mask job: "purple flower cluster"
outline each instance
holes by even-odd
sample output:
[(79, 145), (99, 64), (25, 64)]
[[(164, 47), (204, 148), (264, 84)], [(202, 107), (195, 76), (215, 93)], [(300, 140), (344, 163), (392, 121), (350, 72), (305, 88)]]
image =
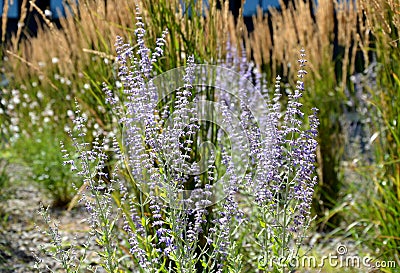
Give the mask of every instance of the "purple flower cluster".
[[(259, 249), (251, 252), (266, 257), (273, 254), (271, 248), (285, 255), (294, 239), (304, 238), (300, 234), (310, 221), (310, 206), (316, 180), (314, 170), (318, 121), (316, 111), (306, 119), (300, 102), (304, 89), (303, 77), (306, 73), (305, 69), (304, 50), (300, 54), (298, 79), (295, 90), (288, 94), (287, 108), (281, 106), (280, 78), (276, 77), (275, 92), (264, 108), (258, 109), (259, 101), (269, 96), (257, 96), (255, 92), (264, 88), (261, 83), (263, 77), (245, 58), (228, 60), (223, 66), (237, 69), (241, 76), (240, 81), (231, 83), (227, 78), (223, 89), (238, 88), (239, 92), (234, 94), (224, 93), (207, 93), (209, 98), (216, 101), (221, 117), (208, 116), (223, 123), (226, 128), (204, 131), (211, 122), (202, 125), (198, 107), (200, 99), (196, 92), (208, 92), (206, 88), (197, 88), (196, 67), (193, 56), (188, 58), (183, 79), (183, 85), (172, 93), (173, 100), (161, 106), (156, 84), (152, 81), (154, 64), (162, 55), (167, 31), (156, 41), (157, 47), (153, 52), (146, 47), (144, 39), (145, 31), (143, 23), (138, 13), (136, 26), (137, 48), (125, 43), (121, 37), (117, 37), (116, 45), (118, 76), (121, 86), (113, 89), (104, 85), (104, 92), (121, 129), (122, 140), (113, 138), (114, 159), (119, 163), (110, 175), (103, 171), (108, 159), (101, 144), (97, 140), (89, 144), (84, 141), (80, 144), (74, 139), (79, 156), (80, 166), (66, 156), (65, 164), (69, 164), (84, 177), (84, 184), (90, 193), (89, 197), (85, 191), (80, 191), (87, 208), (91, 214), (93, 235), (104, 241), (107, 268), (115, 272), (119, 264), (111, 258), (116, 256), (116, 245), (111, 240), (116, 237), (108, 226), (117, 225), (129, 247), (129, 253), (137, 266), (144, 272), (159, 272), (160, 268), (169, 267), (169, 271), (198, 272), (200, 264), (205, 270), (224, 272), (228, 266), (241, 266), (240, 256), (235, 248), (241, 249), (234, 239), (240, 229), (255, 217), (260, 224), (256, 234), (249, 232)], [(201, 148), (197, 147), (205, 138), (212, 139), (220, 146), (212, 150), (205, 144), (202, 149), (209, 151), (210, 156), (201, 162), (197, 161), (196, 155)], [(251, 192), (251, 216), (240, 207), (241, 194)], [(78, 110), (75, 127), (79, 138), (85, 139), (84, 122)], [(117, 211), (122, 217), (122, 221), (113, 220), (112, 193), (117, 200)], [(217, 205), (212, 202), (219, 194), (225, 197)], [(255, 75), (256, 89), (248, 89)], [(304, 125), (307, 120), (311, 127), (305, 131)], [(248, 159), (249, 166), (240, 166)], [(125, 179), (119, 176), (120, 172), (125, 173)], [(212, 75), (217, 78), (225, 75)], [(229, 151), (232, 146), (238, 149)]]
[[(298, 77), (296, 88), (293, 92), (287, 90), (287, 104), (283, 111), (280, 101), (282, 95), (280, 89), (280, 76), (276, 78), (274, 95), (269, 101), (269, 111), (266, 115), (267, 118), (260, 121), (261, 127), (266, 128), (265, 132), (261, 132), (261, 137), (257, 136), (250, 139), (251, 143), (252, 153), (257, 160), (257, 172), (252, 180), (248, 181), (246, 185), (254, 196), (257, 207), (255, 213), (261, 224), (261, 230), (258, 243), (261, 247), (260, 252), (261, 260), (269, 259), (273, 254), (282, 257), (287, 257), (295, 239), (299, 245), (304, 237), (304, 232), (307, 228), (311, 220), (310, 212), (313, 193), (317, 180), (315, 169), (317, 143), (316, 139), (319, 122), (316, 115), (317, 109), (312, 109), (313, 113), (306, 119), (302, 109), (301, 97), (304, 91), (303, 77), (307, 73), (304, 68), (306, 63), (304, 49), (300, 53)], [(281, 246), (275, 249), (275, 253), (271, 252), (272, 246), (279, 242)], [(304, 129), (307, 120), (310, 128)]]
[(98, 243), (105, 248), (101, 254), (108, 258), (104, 260), (104, 268), (109, 271), (114, 271), (118, 266), (116, 261), (112, 259), (116, 251), (116, 243), (114, 239), (113, 228), (114, 224), (117, 219), (114, 215), (112, 194), (114, 189), (112, 184), (106, 185), (110, 174), (104, 171), (108, 158), (104, 150), (105, 145), (96, 138), (90, 143), (86, 141), (87, 137), (86, 132), (86, 120), (81, 113), (78, 103), (76, 103), (76, 107), (74, 125), (73, 131), (69, 132), (76, 150), (77, 158), (72, 158), (63, 147), (63, 143), (61, 143), (61, 147), (64, 154), (64, 165), (71, 165), (71, 169), (81, 176), (84, 184), (78, 189), (76, 189), (80, 198), (79, 202), (83, 202), (90, 216), (88, 220), (91, 230), (89, 234), (89, 238), (96, 238)]
[[(125, 162), (125, 167), (130, 173), (132, 183), (141, 190), (136, 195), (128, 192), (127, 188), (120, 182), (120, 191), (123, 197), (121, 206), (129, 208), (122, 211), (124, 222), (124, 229), (129, 238), (130, 252), (136, 259), (140, 267), (147, 270), (166, 259), (172, 259), (183, 268), (192, 268), (196, 263), (197, 244), (206, 220), (208, 201), (210, 194), (208, 186), (202, 188), (198, 177), (194, 177), (196, 188), (189, 192), (183, 187), (190, 177), (189, 173), (196, 173), (199, 167), (195, 163), (189, 163), (192, 143), (199, 128), (195, 105), (192, 96), (193, 69), (194, 63), (193, 57), (189, 57), (183, 87), (176, 91), (172, 115), (167, 108), (161, 113), (163, 118), (159, 117), (156, 105), (157, 96), (154, 84), (150, 81), (152, 72), (152, 65), (161, 55), (166, 33), (158, 40), (156, 50), (151, 54), (143, 39), (145, 32), (140, 17), (138, 18), (136, 34), (139, 49), (134, 50), (132, 46), (124, 43), (121, 37), (117, 38), (116, 46), (117, 50), (118, 74), (123, 90), (121, 97), (106, 86), (104, 90), (107, 96), (107, 101), (113, 107), (113, 111), (119, 115), (119, 121), (123, 127), (123, 147), (114, 147), (119, 153), (118, 158)], [(145, 211), (150, 212), (151, 216), (145, 215)], [(208, 176), (212, 176), (211, 170)]]

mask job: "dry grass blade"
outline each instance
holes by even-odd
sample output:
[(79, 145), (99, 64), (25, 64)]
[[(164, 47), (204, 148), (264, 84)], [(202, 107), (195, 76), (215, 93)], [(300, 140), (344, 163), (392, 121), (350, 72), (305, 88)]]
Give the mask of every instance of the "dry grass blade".
[(5, 41), (7, 26), (8, 18), (7, 13), (8, 15), (9, 5), (9, 1), (5, 1), (4, 3), (3, 10), (3, 15), (7, 15), (6, 16), (2, 16), (2, 33), (1, 42), (4, 43)]
[[(17, 59), (28, 66), (29, 67), (33, 69), (40, 75), (44, 76), (44, 75), (40, 68), (36, 66), (30, 62), (14, 53), (9, 50), (6, 50), (6, 53), (13, 57)], [(45, 78), (52, 87), (53, 88), (56, 90), (58, 90), (57, 86), (56, 86), (47, 78)]]
[(16, 34), (12, 37), (11, 42), (11, 43), (13, 47), (13, 51), (16, 52), (18, 47), (18, 43), (19, 43), (24, 25), (24, 22), (27, 15), (27, 10), (26, 5), (28, 0), (23, 0), (21, 6), (21, 10), (20, 17), (18, 23), (17, 30)]
[(43, 11), (36, 5), (35, 0), (33, 1), (29, 1), (31, 8), (31, 10), (34, 9), (37, 11), (42, 18), (43, 20), (50, 29), (51, 30), (55, 29), (54, 28), (54, 26), (52, 22), (48, 19)]

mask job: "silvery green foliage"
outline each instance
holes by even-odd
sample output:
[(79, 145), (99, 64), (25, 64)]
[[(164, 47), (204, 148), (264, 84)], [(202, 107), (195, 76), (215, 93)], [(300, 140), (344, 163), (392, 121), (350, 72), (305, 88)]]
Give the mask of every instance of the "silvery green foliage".
[[(298, 255), (298, 250), (310, 221), (310, 204), (316, 180), (314, 169), (318, 120), (315, 113), (307, 118), (311, 128), (304, 130), (305, 116), (301, 109), (300, 99), (304, 91), (305, 55), (301, 52), (299, 63), (300, 67), (296, 89), (288, 95), (288, 103), (285, 109), (280, 105), (280, 78), (277, 77), (275, 92), (260, 109), (252, 109), (251, 105), (257, 105), (257, 94), (244, 88), (255, 74), (256, 91), (263, 89), (260, 82), (262, 77), (245, 59), (229, 58), (220, 66), (238, 70), (241, 77), (237, 84), (243, 91), (234, 96), (228, 92), (215, 94), (212, 90), (196, 86), (197, 67), (193, 57), (189, 57), (183, 75), (183, 86), (173, 92), (168, 101), (160, 97), (153, 79), (154, 75), (153, 65), (162, 54), (167, 32), (156, 42), (157, 46), (153, 51), (146, 47), (144, 40), (145, 28), (139, 16), (136, 31), (137, 40), (135, 47), (125, 43), (121, 37), (117, 38), (116, 45), (119, 86), (103, 86), (113, 114), (117, 117), (120, 134), (114, 138), (111, 157), (107, 156), (104, 147), (99, 140), (89, 144), (85, 140), (85, 122), (77, 105), (74, 131), (71, 132), (78, 157), (73, 159), (66, 153), (64, 162), (83, 177), (84, 187), (79, 190), (81, 201), (88, 209), (91, 234), (101, 248), (102, 268), (109, 272), (239, 272), (247, 263), (243, 257), (247, 252), (255, 255), (252, 269), (273, 270), (281, 271), (288, 266), (288, 259)], [(204, 93), (216, 101), (221, 112), (219, 121), (224, 124), (231, 124), (237, 119), (242, 133), (232, 130), (229, 142), (222, 128), (203, 132), (209, 123), (202, 123), (202, 117), (199, 113), (200, 97)], [(201, 149), (196, 146), (205, 138), (212, 140), (212, 149), (205, 146), (209, 156), (203, 162), (206, 171), (201, 172), (198, 154)], [(243, 173), (238, 173), (236, 163), (238, 157), (251, 162)], [(103, 170), (111, 162), (115, 162), (115, 168), (109, 174)], [(278, 257), (284, 257), (281, 263), (268, 263)], [(251, 244), (244, 246), (237, 238), (243, 238)], [(239, 144), (240, 151), (229, 150), (235, 144)], [(225, 198), (215, 203), (215, 197), (221, 195)], [(224, 183), (216, 185), (222, 176)], [(256, 110), (263, 115), (252, 115)]]

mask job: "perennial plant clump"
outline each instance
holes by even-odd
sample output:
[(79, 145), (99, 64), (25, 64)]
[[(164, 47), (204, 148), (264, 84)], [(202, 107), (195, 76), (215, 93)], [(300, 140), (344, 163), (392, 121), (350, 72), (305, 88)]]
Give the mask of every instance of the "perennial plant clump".
[[(243, 59), (226, 60), (220, 67), (196, 65), (192, 56), (188, 57), (186, 67), (157, 77), (154, 66), (163, 53), (167, 30), (156, 42), (157, 47), (152, 51), (144, 44), (145, 29), (140, 16), (137, 16), (136, 47), (126, 43), (118, 36), (116, 44), (119, 86), (103, 86), (112, 113), (117, 117), (114, 127), (118, 129), (110, 147), (103, 145), (100, 139), (88, 142), (85, 130), (86, 119), (81, 114), (79, 104), (76, 105), (74, 128), (69, 132), (76, 149), (75, 153), (63, 149), (65, 164), (83, 178), (83, 186), (77, 191), (89, 214), (90, 231), (86, 248), (94, 241), (100, 249), (101, 267), (107, 272), (235, 272), (265, 270), (275, 272), (286, 272), (296, 267), (292, 262), (297, 257), (311, 219), (310, 207), (316, 179), (314, 172), (316, 157), (318, 119), (315, 112), (307, 118), (302, 111), (301, 97), (304, 91), (305, 55), (301, 50), (297, 84), (295, 90), (289, 93), (287, 108), (280, 105), (280, 78), (276, 77), (275, 92), (271, 95), (261, 83), (262, 75)], [(57, 247), (66, 272), (77, 272), (82, 269), (84, 258), (65, 255), (63, 248)], [(63, 243), (55, 239), (55, 245)], [(111, 163), (114, 169), (107, 168)]]

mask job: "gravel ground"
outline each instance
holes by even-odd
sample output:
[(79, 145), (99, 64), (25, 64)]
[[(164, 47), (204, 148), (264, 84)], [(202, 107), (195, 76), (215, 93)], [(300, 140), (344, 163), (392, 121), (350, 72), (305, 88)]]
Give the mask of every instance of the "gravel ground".
[[(52, 246), (50, 237), (39, 230), (48, 230), (41, 216), (38, 213), (42, 203), (45, 208), (52, 202), (33, 182), (29, 183), (26, 178), (27, 170), (23, 168), (12, 166), (13, 174), (9, 182), (10, 186), (7, 190), (7, 200), (0, 202), (0, 211), (3, 216), (3, 220), (0, 224), (0, 272), (11, 273), (46, 272), (43, 267), (46, 265), (54, 271), (60, 271), (60, 265), (49, 255), (40, 250), (42, 246), (47, 247)], [(78, 246), (82, 246), (87, 240), (88, 224), (85, 222), (86, 212), (81, 206), (69, 211), (59, 208), (55, 208), (49, 209), (49, 214), (52, 219), (59, 224), (59, 233), (63, 242), (72, 242)], [(89, 252), (87, 260), (94, 266), (98, 260), (93, 252)], [(34, 268), (36, 260), (35, 256), (42, 260), (40, 270)]]

